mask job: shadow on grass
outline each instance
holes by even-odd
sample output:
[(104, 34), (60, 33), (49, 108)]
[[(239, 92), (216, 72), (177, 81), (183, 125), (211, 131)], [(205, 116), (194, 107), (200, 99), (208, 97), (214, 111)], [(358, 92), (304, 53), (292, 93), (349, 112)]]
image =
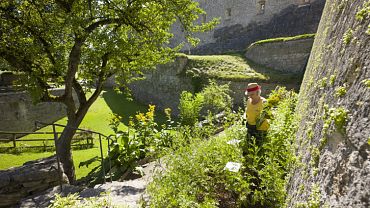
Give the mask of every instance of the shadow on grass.
[[(130, 101), (124, 94), (120, 94), (116, 92), (112, 89), (108, 89), (104, 92), (103, 92), (101, 96), (102, 96), (108, 106), (112, 111), (114, 113), (120, 115), (123, 119), (123, 123), (128, 126), (129, 116), (130, 116), (134, 117), (138, 112), (142, 112), (143, 113), (147, 112), (148, 108), (148, 105), (145, 105), (134, 100)], [(164, 114), (164, 113), (156, 109), (155, 114), (155, 121), (160, 125), (166, 122), (166, 118)]]

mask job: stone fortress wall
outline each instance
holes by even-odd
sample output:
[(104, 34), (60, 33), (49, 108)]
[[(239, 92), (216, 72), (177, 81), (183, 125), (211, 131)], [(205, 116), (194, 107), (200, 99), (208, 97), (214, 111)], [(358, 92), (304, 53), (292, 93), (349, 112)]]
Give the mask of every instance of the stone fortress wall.
[[(243, 50), (250, 44), (258, 40), (276, 37), (287, 36), (291, 36), (308, 33), (315, 33), (317, 29), (325, 2), (325, 0), (196, 0), (207, 13), (200, 16), (199, 22), (206, 22), (214, 18), (220, 18), (220, 23), (214, 30), (197, 35), (201, 41), (197, 48), (184, 47), (183, 51), (187, 53), (198, 54), (217, 54), (229, 51), (238, 51)], [(173, 46), (185, 40), (181, 26), (177, 24), (172, 28), (175, 35), (172, 41)]]
[(273, 69), (284, 72), (295, 73), (304, 73), (305, 69), (312, 47), (314, 39), (313, 37), (309, 38), (301, 39), (299, 40), (283, 41), (252, 45), (246, 49), (245, 57), (260, 65), (266, 66)]
[[(146, 79), (133, 82), (129, 86), (135, 99), (146, 104), (155, 104), (160, 109), (171, 108), (173, 112), (176, 116), (179, 112), (178, 107), (180, 96), (182, 91), (194, 92), (195, 88), (190, 77), (185, 76), (184, 73), (185, 68), (188, 62), (188, 58), (180, 56), (176, 58), (173, 62), (162, 65), (157, 65), (156, 70), (152, 70), (145, 73)], [(249, 81), (224, 81), (216, 80), (220, 84), (230, 84), (231, 95), (235, 107), (244, 105), (244, 92)], [(264, 96), (276, 88), (277, 85), (281, 85), (281, 83), (259, 82), (263, 87), (262, 93)], [(294, 89), (298, 90), (299, 86), (295, 84), (289, 84), (285, 83), (284, 85), (289, 89)], [(111, 83), (112, 86), (115, 83)]]
[[(34, 104), (30, 96), (27, 92), (9, 92), (5, 93), (0, 93), (0, 131), (15, 132), (27, 132), (35, 130), (35, 121), (39, 121), (47, 123), (52, 123), (66, 116), (66, 108), (64, 104), (51, 102), (45, 102)], [(63, 93), (64, 89), (54, 89), (52, 92), (53, 95), (59, 95)], [(0, 135), (1, 138), (10, 138), (5, 135)]]

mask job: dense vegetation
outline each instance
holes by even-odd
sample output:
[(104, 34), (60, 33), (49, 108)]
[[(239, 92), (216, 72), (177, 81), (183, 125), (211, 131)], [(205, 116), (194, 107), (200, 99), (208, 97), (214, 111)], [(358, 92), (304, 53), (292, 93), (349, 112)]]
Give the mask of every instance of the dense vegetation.
[[(293, 115), (296, 99), (296, 94), (281, 88), (272, 93), (268, 99), (274, 117), (271, 124), (271, 128), (262, 146), (258, 146), (253, 139), (247, 139), (246, 130), (241, 120), (233, 120), (233, 125), (222, 134), (207, 139), (200, 137), (201, 133), (188, 135), (190, 143), (170, 152), (162, 161), (164, 170), (158, 172), (148, 190), (150, 196), (149, 207), (161, 207), (165, 204), (169, 207), (253, 207), (257, 206), (270, 207), (282, 207), (286, 198), (286, 191), (285, 187), (287, 175), (294, 162), (292, 147), (295, 126), (293, 122)], [(227, 162), (233, 162), (241, 165), (240, 171), (231, 171), (226, 168)], [(199, 132), (201, 128), (194, 127), (193, 130)]]
[[(167, 45), (173, 36), (170, 29), (173, 23), (178, 22), (186, 34), (186, 38), (193, 46), (198, 41), (193, 37), (194, 33), (211, 29), (218, 21), (212, 20), (206, 23), (197, 24), (198, 15), (204, 13), (197, 3), (191, 0), (176, 0), (168, 1), (164, 0), (88, 1), (81, 0), (55, 1), (50, 0), (40, 1), (16, 0), (18, 1), (0, 1), (0, 65), (4, 66), (3, 62), (10, 66), (7, 70), (21, 73), (23, 76), (18, 81), (17, 85), (23, 89), (28, 90), (35, 102), (57, 102), (62, 103), (66, 106), (67, 116), (67, 126), (59, 137), (56, 147), (58, 155), (63, 166), (63, 170), (72, 184), (75, 180), (75, 171), (71, 149), (71, 140), (89, 109), (101, 93), (106, 80), (113, 75), (117, 78), (117, 82), (124, 86), (141, 74), (143, 69), (153, 67), (159, 64), (168, 62), (181, 47), (184, 42), (172, 48)], [(51, 83), (55, 86), (64, 88), (64, 94), (56, 96), (52, 96), (49, 91)], [(91, 96), (87, 98), (87, 94), (91, 89), (85, 85), (96, 87)], [(75, 93), (77, 100), (72, 94)]]
[[(283, 88), (278, 88), (270, 94), (265, 109), (273, 115), (269, 132), (261, 146), (257, 145), (253, 137), (249, 138), (241, 118), (242, 110), (238, 113), (230, 111), (230, 99), (227, 95), (228, 90), (227, 86), (218, 86), (213, 83), (196, 95), (190, 93), (186, 96), (182, 96), (180, 111), (190, 110), (192, 105), (198, 106), (197, 110), (181, 114), (180, 123), (173, 122), (170, 115), (170, 109), (166, 110), (168, 122), (160, 127), (153, 120), (155, 106), (149, 106), (147, 113), (140, 113), (130, 119), (129, 126), (137, 131), (120, 131), (118, 127), (121, 119), (118, 115), (111, 120), (111, 128), (116, 132), (112, 136), (111, 152), (108, 157), (111, 161), (111, 167), (108, 163), (95, 169), (89, 176), (93, 183), (101, 182), (103, 170), (108, 175), (111, 170), (113, 179), (125, 178), (128, 172), (135, 171), (139, 161), (145, 158), (157, 159), (160, 166), (147, 190), (150, 200), (142, 203), (150, 207), (214, 207), (282, 207), (286, 199), (286, 182), (288, 174), (295, 162), (293, 151), (293, 138), (296, 128), (293, 119), (296, 97), (296, 93), (287, 91)], [(204, 101), (219, 93), (223, 95), (212, 104), (206, 104)], [(207, 110), (206, 114), (199, 113), (206, 108), (218, 110)], [(217, 112), (223, 112), (222, 117), (216, 116)], [(216, 134), (221, 129), (227, 129), (220, 134)], [(199, 121), (204, 118), (208, 120)]]

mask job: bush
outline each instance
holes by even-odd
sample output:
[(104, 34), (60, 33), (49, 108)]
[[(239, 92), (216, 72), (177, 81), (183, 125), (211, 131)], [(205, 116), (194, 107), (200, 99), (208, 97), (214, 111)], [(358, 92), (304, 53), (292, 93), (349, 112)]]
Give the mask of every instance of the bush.
[(238, 207), (243, 199), (244, 193), (248, 192), (248, 187), (242, 177), (241, 172), (231, 172), (224, 169), (227, 162), (237, 162), (242, 163), (243, 158), (240, 150), (236, 145), (227, 144), (227, 141), (237, 138), (242, 138), (246, 136), (244, 131), (238, 131), (243, 127), (238, 125), (228, 130), (228, 134), (210, 139), (192, 143), (188, 146), (180, 147), (177, 152), (166, 157), (166, 172), (157, 173), (148, 187), (147, 191), (150, 197), (149, 207)]
[(181, 124), (186, 125), (193, 126), (198, 120), (199, 116), (203, 103), (204, 99), (203, 95), (202, 95), (198, 93), (195, 95), (189, 92), (185, 91), (181, 92), (179, 108), (180, 112), (180, 116)]
[(222, 85), (218, 85), (215, 81), (210, 81), (209, 85), (208, 85), (200, 92), (193, 95), (192, 93), (184, 91), (181, 95), (179, 107), (180, 112), (181, 124), (186, 125), (192, 126), (198, 122), (200, 118), (206, 118), (209, 114), (214, 115), (221, 112), (230, 112), (232, 105), (232, 99), (230, 95), (229, 96), (230, 90), (228, 84)]
[[(175, 140), (188, 141), (189, 145), (177, 146), (176, 151), (170, 151), (165, 160), (165, 171), (157, 173), (147, 190), (150, 197), (148, 207), (278, 207), (283, 207), (286, 196), (285, 188), (287, 175), (295, 161), (292, 145), (296, 129), (293, 117), (296, 101), (296, 94), (288, 91), (284, 88), (278, 88), (269, 95), (267, 108), (273, 115), (269, 132), (262, 146), (256, 144), (254, 138), (247, 140), (246, 129), (240, 121), (235, 123), (220, 136), (214, 137), (206, 140), (202, 137), (208, 129), (195, 127), (191, 128), (187, 127), (188, 131), (179, 131)], [(235, 162), (243, 164), (239, 172), (229, 172), (224, 169), (227, 162)], [(236, 140), (241, 140), (240, 147), (228, 144), (227, 141)]]
[[(52, 208), (73, 208), (77, 207), (82, 208), (99, 208), (103, 207), (108, 208), (112, 208), (119, 207), (115, 205), (111, 204), (111, 200), (109, 196), (101, 197), (100, 198), (96, 197), (92, 197), (84, 199), (79, 198), (77, 194), (69, 194), (65, 197), (63, 197), (59, 194), (56, 194), (55, 199), (51, 201), (53, 202), (47, 207)], [(128, 206), (118, 206), (120, 207), (123, 208)]]

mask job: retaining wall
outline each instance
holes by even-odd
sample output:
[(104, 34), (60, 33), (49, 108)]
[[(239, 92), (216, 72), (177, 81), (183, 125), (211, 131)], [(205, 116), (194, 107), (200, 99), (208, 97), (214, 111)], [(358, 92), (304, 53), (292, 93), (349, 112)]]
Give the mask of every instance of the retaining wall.
[(311, 51), (314, 38), (308, 38), (306, 39), (294, 40), (288, 41), (274, 42), (252, 45), (248, 48), (245, 54), (246, 57), (254, 62), (280, 71), (294, 73), (304, 73), (305, 68)]
[(63, 170), (61, 165), (61, 170), (62, 171), (58, 172), (58, 167), (55, 156), (50, 157), (38, 160), (27, 162), (22, 166), (8, 169), (9, 170), (0, 170), (0, 207), (8, 207), (13, 206), (20, 202), (22, 198), (35, 194), (39, 193), (60, 184), (60, 180), (63, 183), (68, 183), (68, 178), (63, 174)]

